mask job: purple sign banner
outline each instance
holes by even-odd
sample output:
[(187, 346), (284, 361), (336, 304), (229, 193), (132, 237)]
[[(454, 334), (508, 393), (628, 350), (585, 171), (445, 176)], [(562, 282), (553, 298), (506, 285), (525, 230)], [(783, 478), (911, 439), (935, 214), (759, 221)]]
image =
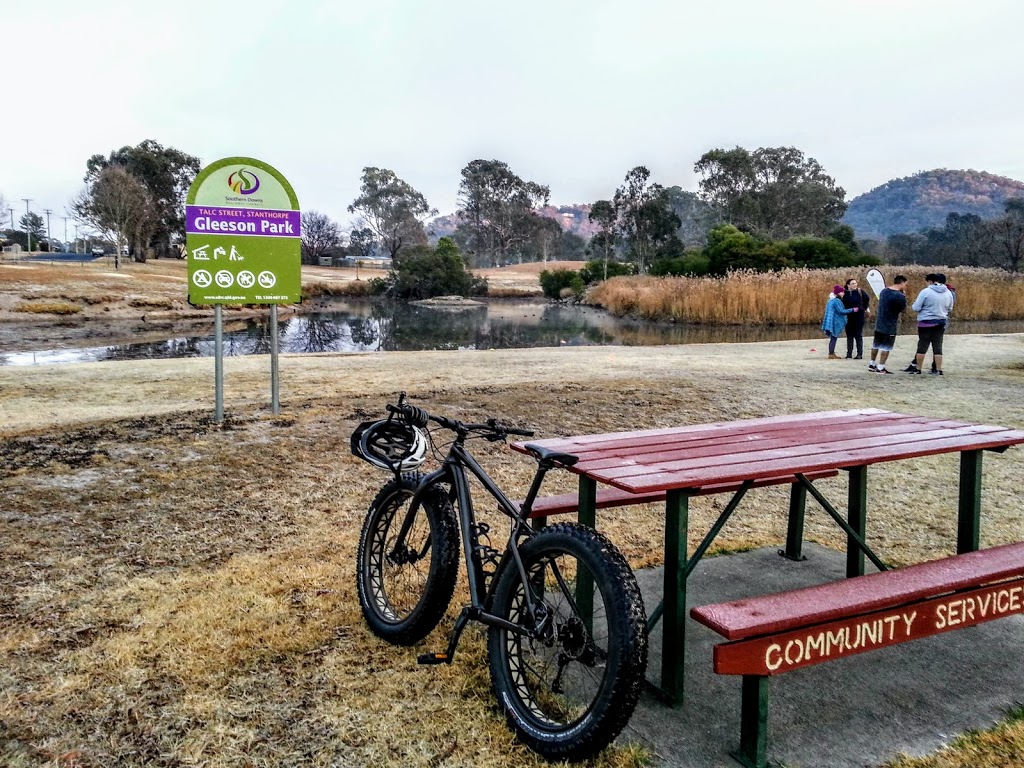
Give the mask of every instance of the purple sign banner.
[(264, 237), (290, 237), (299, 238), (301, 234), (301, 212), (297, 210), (285, 210), (238, 208), (229, 208), (214, 206), (186, 205), (186, 233), (202, 235), (221, 234)]

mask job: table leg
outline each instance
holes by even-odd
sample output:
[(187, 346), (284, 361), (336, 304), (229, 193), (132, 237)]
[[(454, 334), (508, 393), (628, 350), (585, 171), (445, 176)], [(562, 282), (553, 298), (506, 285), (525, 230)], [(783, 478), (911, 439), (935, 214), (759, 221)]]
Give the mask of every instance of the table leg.
[(786, 548), (781, 554), (791, 560), (800, 561), (805, 559), (802, 553), (802, 544), (807, 492), (805, 486), (800, 482), (794, 482), (791, 486), (789, 513)]
[(982, 450), (961, 452), (957, 552), (959, 554), (978, 550), (980, 545), (980, 518), (982, 467)]
[[(579, 524), (594, 528), (596, 527), (596, 481), (591, 478), (580, 476), (579, 483), (578, 518)], [(593, 577), (589, 571), (582, 568), (578, 574), (575, 599), (579, 610), (588, 630), (592, 630), (594, 591)]]
[[(860, 536), (861, 541), (866, 540), (867, 469), (866, 465), (849, 468), (848, 517), (849, 526)], [(865, 555), (858, 543), (853, 537), (848, 535), (847, 550), (847, 577), (864, 576)]]
[(661, 684), (662, 694), (672, 706), (682, 705), (684, 695), (685, 634), (686, 612), (686, 578), (688, 522), (688, 496), (685, 492), (670, 490), (667, 494), (666, 506), (664, 582), (663, 586), (664, 604), (662, 646), (662, 667)]

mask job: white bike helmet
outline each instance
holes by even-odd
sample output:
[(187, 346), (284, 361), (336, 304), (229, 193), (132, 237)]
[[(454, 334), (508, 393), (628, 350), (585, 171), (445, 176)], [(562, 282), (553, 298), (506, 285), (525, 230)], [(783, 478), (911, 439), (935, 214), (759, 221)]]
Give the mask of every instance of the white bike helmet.
[(374, 422), (363, 422), (352, 435), (351, 446), (353, 454), (380, 468), (396, 472), (405, 472), (414, 470), (425, 462), (427, 451), (427, 438), (419, 428), (394, 420), (383, 420)]

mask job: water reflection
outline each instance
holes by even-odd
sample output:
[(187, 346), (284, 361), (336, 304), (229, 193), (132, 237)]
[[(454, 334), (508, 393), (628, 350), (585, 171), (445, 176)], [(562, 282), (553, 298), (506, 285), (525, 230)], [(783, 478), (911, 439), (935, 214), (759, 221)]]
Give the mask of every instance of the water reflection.
[[(816, 326), (755, 327), (747, 326), (698, 326), (654, 323), (617, 319), (597, 309), (530, 303), (492, 302), (485, 306), (456, 311), (401, 304), (385, 304), (363, 301), (338, 301), (330, 311), (287, 318), (278, 322), (279, 350), (290, 353), (481, 349), (598, 345), (646, 346), (651, 345), (817, 339), (821, 334)], [(49, 363), (202, 357), (215, 355), (212, 328), (209, 335), (113, 346), (14, 353), (0, 356), (0, 365), (25, 365)], [(271, 344), (269, 318), (250, 321), (240, 329), (224, 332), (224, 350), (227, 357), (270, 353)], [(952, 333), (993, 333), (1024, 332), (1024, 322), (964, 323), (954, 323)], [(910, 322), (900, 333), (913, 334), (913, 326)]]

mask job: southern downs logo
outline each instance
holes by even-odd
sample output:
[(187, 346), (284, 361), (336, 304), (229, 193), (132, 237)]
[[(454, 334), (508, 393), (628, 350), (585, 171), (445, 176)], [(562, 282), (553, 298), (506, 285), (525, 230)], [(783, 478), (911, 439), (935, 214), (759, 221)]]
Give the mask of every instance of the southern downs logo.
[(239, 194), (247, 196), (255, 193), (260, 188), (260, 181), (258, 176), (254, 173), (244, 168), (238, 171), (231, 173), (228, 179), (228, 186), (235, 194)]

